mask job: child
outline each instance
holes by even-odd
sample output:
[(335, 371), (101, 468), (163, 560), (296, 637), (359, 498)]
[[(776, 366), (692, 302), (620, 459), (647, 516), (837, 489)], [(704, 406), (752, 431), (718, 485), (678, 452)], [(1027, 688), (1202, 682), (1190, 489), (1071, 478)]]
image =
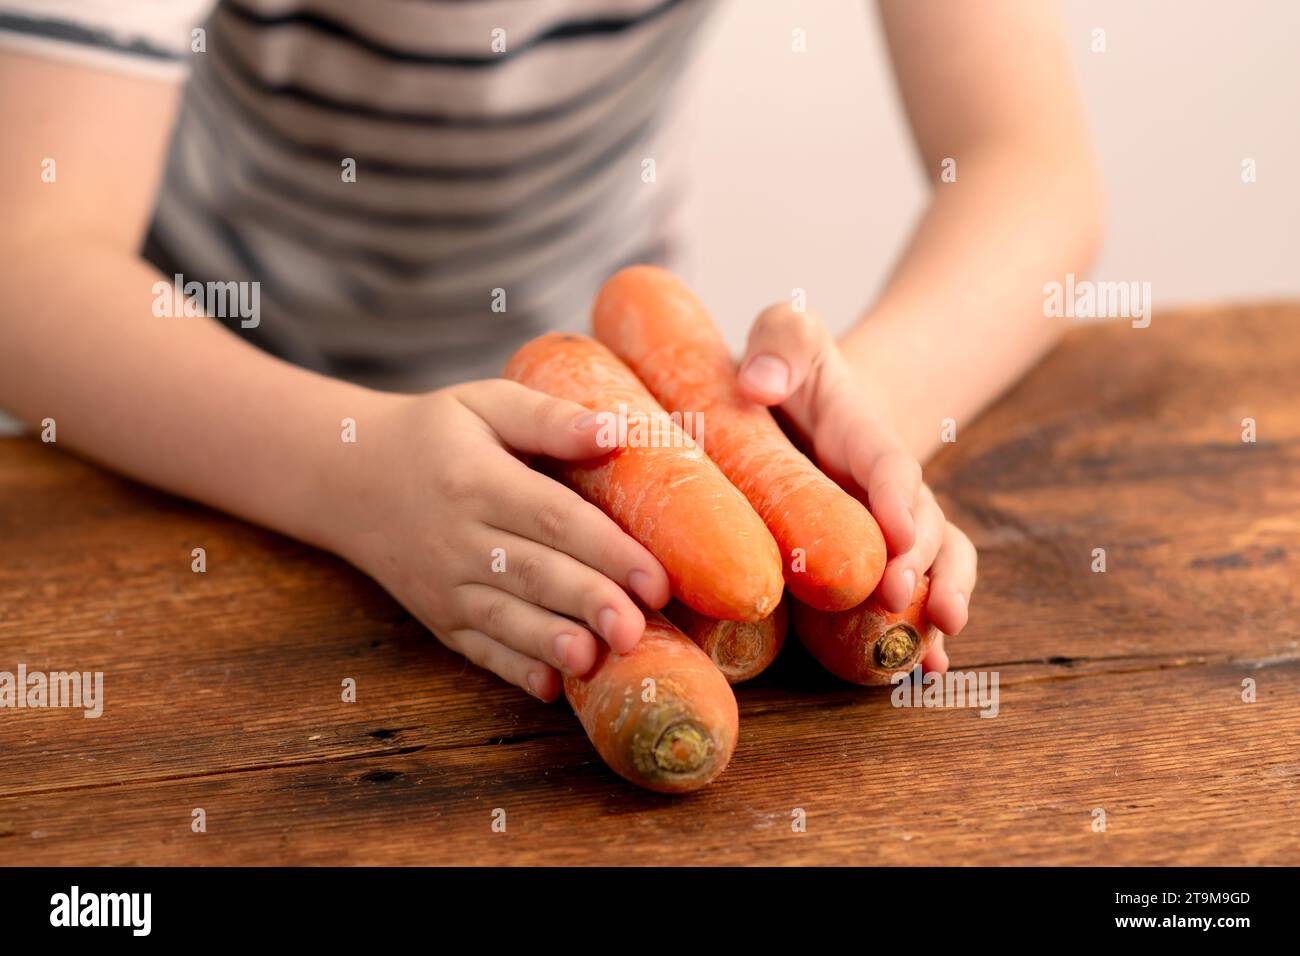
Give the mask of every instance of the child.
[[(597, 454), (596, 426), (580, 407), (495, 378), (507, 354), (545, 328), (582, 328), (597, 284), (624, 263), (668, 258), (672, 193), (642, 186), (643, 157), (671, 163), (669, 90), (707, 5), (693, 0), (504, 0), (480, 3), (319, 0), (123, 0), (0, 0), (0, 201), (7, 214), (0, 265), (7, 308), (0, 323), (0, 404), (32, 423), (54, 418), (60, 442), (112, 468), (335, 552), (376, 579), (448, 646), (546, 701), (559, 695), (559, 672), (584, 673), (602, 639), (620, 651), (636, 643), (645, 622), (632, 597), (652, 607), (668, 600), (668, 580), (655, 559), (590, 504), (522, 464), (513, 452), (579, 459)], [(1084, 269), (1100, 236), (1100, 189), (1054, 8), (1037, 0), (946, 4), (882, 0), (879, 14), (934, 196), (878, 302), (838, 344), (815, 316), (781, 303), (759, 314), (742, 361), (742, 382), (753, 399), (782, 408), (829, 472), (864, 488), (892, 553), (880, 594), (901, 608), (917, 575), (931, 573), (930, 616), (949, 635), (965, 626), (976, 552), (923, 485), (918, 460), (935, 450), (944, 418), (965, 422), (1029, 367), (1063, 330), (1040, 310), (1043, 283)], [(511, 556), (508, 574), (493, 575), (487, 555), (503, 546)], [(186, 312), (192, 291), (216, 320)], [(925, 663), (942, 671), (948, 660), (940, 642)]]

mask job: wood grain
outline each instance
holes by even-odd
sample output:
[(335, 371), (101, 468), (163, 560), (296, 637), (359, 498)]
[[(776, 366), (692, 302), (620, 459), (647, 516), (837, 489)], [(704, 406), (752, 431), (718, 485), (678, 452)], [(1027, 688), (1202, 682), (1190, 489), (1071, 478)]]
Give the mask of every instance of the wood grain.
[[(281, 863), (1300, 863), (1300, 406), (1300, 307), (1279, 305), (1158, 315), (1148, 330), (1117, 324), (1080, 329), (1019, 387), (959, 435), (930, 471), (944, 505), (981, 548), (981, 579), (968, 632), (949, 643), (954, 669), (999, 672), (1000, 714), (987, 720), (972, 710), (895, 709), (887, 692), (850, 688), (821, 673), (796, 645), (760, 681), (740, 687), (741, 742), (730, 769), (711, 789), (684, 799), (642, 793), (604, 769), (564, 704), (543, 706), (447, 652), (370, 581), (322, 553), (115, 477), (32, 439), (0, 439), (0, 670), (104, 670), (107, 700), (99, 720), (66, 710), (0, 710), (0, 862), (84, 864)], [(191, 548), (207, 549), (208, 573), (191, 572)], [(208, 833), (190, 832), (193, 808), (206, 810)], [(1258, 442), (1241, 442), (1242, 418), (1256, 419)], [(343, 678), (357, 680), (357, 703), (340, 701)], [(1092, 573), (1093, 548), (1106, 548), (1107, 573)], [(794, 809), (807, 811), (807, 833), (791, 832)], [(506, 833), (491, 830), (493, 808), (506, 810)], [(1242, 702), (1243, 679), (1256, 681), (1258, 700)], [(1107, 831), (1092, 832), (1094, 809), (1106, 810)]]

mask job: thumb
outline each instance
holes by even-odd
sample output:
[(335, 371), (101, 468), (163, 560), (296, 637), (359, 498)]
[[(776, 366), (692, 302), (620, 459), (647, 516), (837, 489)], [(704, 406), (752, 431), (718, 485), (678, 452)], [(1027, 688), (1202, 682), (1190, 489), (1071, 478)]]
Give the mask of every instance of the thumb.
[(610, 450), (600, 445), (601, 417), (578, 403), (554, 397), (509, 380), (494, 379), (468, 383), (456, 390), (461, 403), (485, 422), (507, 447), (519, 452), (567, 460), (584, 460), (600, 457)]
[(824, 357), (832, 341), (824, 324), (815, 313), (794, 310), (789, 303), (779, 303), (764, 310), (758, 317), (751, 329), (739, 374), (739, 383), (742, 393), (752, 401), (768, 406), (782, 403), (797, 391)]

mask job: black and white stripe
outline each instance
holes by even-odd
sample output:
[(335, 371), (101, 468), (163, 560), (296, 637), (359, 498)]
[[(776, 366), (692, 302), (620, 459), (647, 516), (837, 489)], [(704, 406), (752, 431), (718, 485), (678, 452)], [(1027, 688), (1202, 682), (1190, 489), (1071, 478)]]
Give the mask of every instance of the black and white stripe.
[[(702, 0), (222, 0), (206, 19), (207, 53), (187, 56), (188, 28), (208, 13), (197, 0), (0, 0), (0, 39), (28, 36), (80, 50), (109, 50), (122, 57), (188, 64), (191, 73), (156, 214), (154, 235), (190, 277), (261, 280), (262, 327), (242, 333), (298, 362), (388, 387), (426, 388), (469, 377), (494, 375), (519, 341), (548, 328), (582, 328), (594, 287), (623, 263), (665, 256), (681, 191), (666, 106), (707, 4)], [(340, 164), (346, 156), (357, 163), (357, 182), (343, 183)], [(491, 312), (492, 289), (506, 289), (508, 312)], [(658, 182), (642, 182), (641, 162), (655, 159)], [(496, 29), (505, 30), (506, 51), (494, 53), (491, 44)]]

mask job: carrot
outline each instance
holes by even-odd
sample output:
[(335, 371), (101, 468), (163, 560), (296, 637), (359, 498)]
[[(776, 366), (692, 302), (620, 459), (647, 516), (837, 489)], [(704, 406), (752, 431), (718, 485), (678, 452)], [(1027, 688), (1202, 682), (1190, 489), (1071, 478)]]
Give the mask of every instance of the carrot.
[(851, 609), (833, 613), (821, 612), (795, 601), (791, 610), (795, 631), (806, 648), (828, 671), (844, 680), (863, 685), (889, 684), (893, 675), (911, 670), (926, 654), (937, 632), (930, 623), (925, 611), (925, 605), (929, 590), (929, 578), (922, 574), (906, 610), (899, 613), (888, 612), (873, 598)]
[(780, 554), (770, 533), (746, 500), (681, 428), (672, 422), (630, 370), (597, 341), (580, 335), (549, 333), (521, 347), (507, 364), (505, 376), (532, 388), (612, 415), (602, 426), (618, 424), (620, 413), (626, 412), (627, 440), (602, 458), (582, 463), (557, 463), (553, 470), (582, 496), (602, 509), (659, 560), (667, 573), (674, 596), (705, 616), (757, 622), (774, 610), (783, 591)]
[(662, 268), (636, 265), (614, 274), (600, 290), (592, 315), (595, 336), (626, 362), (668, 411), (702, 416), (704, 450), (752, 504), (780, 546), (787, 584), (795, 598), (826, 612), (851, 608), (865, 600), (879, 582), (887, 556), (881, 530), (865, 507), (826, 476), (788, 440), (767, 409), (744, 398), (739, 389), (735, 367), (725, 342), (701, 303), (684, 283)]
[(664, 615), (706, 653), (732, 685), (752, 678), (763, 672), (777, 657), (783, 645), (788, 625), (788, 614), (785, 601), (781, 602), (772, 614), (758, 622), (740, 622), (714, 619), (697, 613), (685, 605), (674, 601), (664, 609)]
[(610, 768), (631, 782), (658, 792), (677, 793), (701, 789), (723, 772), (734, 750), (738, 734), (738, 711), (736, 699), (724, 677), (701, 650), (659, 614), (650, 611), (643, 637), (628, 654), (615, 654), (601, 641), (595, 665), (584, 677), (564, 677), (565, 694), (598, 753)]

